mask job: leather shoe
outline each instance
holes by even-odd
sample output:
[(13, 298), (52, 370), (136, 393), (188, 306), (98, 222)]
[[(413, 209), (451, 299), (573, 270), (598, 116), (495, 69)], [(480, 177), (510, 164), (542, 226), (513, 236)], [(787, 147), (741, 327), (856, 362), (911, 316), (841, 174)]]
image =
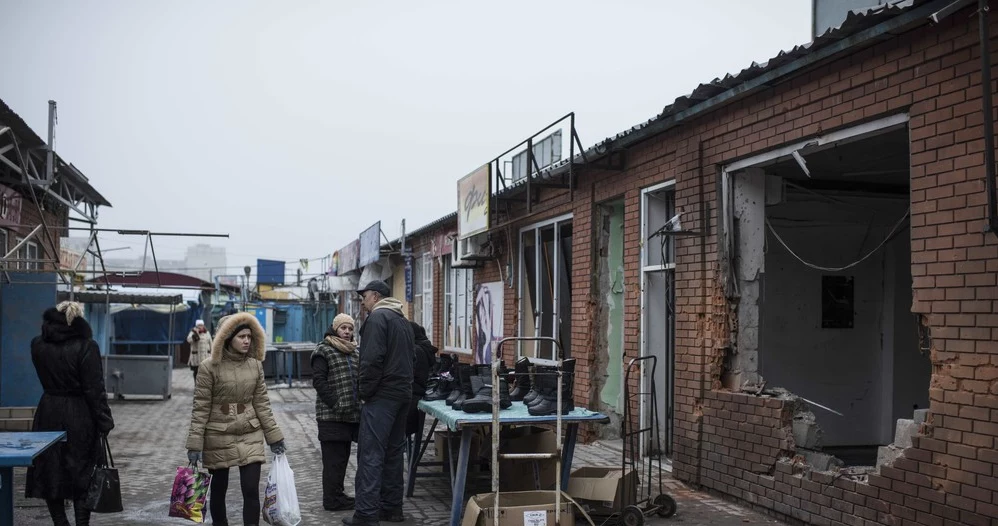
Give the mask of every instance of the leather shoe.
[(377, 519), (369, 520), (359, 519), (354, 516), (350, 516), (342, 518), (342, 523), (347, 526), (376, 526), (380, 523)]
[(379, 518), (381, 521), (390, 522), (394, 522), (398, 523), (406, 521), (406, 518), (401, 509), (397, 509), (391, 510), (384, 509), (380, 511)]

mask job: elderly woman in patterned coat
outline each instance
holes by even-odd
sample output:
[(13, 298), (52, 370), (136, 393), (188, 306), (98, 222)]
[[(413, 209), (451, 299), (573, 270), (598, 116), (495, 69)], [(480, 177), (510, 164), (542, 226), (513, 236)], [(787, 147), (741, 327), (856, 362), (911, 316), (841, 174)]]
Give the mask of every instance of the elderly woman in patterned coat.
[(354, 319), (348, 315), (341, 313), (335, 317), (324, 338), (317, 346), (311, 356), (311, 363), (313, 371), (313, 385), (316, 390), (316, 417), (323, 464), (322, 476), (323, 508), (330, 511), (353, 510), (354, 498), (346, 495), (344, 491), (344, 480), (351, 450), (351, 443), (356, 441), (359, 427), (360, 407), (357, 392), (356, 374), (359, 366), (359, 355), (354, 338)]
[(265, 352), (265, 333), (254, 316), (247, 313), (239, 313), (223, 318), (213, 342), (211, 359), (202, 362), (197, 376), (191, 423), (187, 442), (188, 458), (194, 465), (201, 460), (212, 475), (209, 504), (214, 525), (228, 525), (225, 501), (231, 467), (239, 467), (241, 489), (244, 501), (242, 517), (244, 525), (259, 525), (261, 510), (259, 488), (262, 465), (265, 460), (264, 441), (276, 455), (285, 452), (283, 435), (273, 415), (265, 382), (262, 364)]

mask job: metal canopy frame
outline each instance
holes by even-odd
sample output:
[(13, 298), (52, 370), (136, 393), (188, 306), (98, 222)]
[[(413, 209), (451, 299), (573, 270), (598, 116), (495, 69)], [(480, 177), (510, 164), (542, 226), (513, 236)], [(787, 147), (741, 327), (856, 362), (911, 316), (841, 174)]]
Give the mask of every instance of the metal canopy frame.
[[(500, 154), (490, 162), (494, 174), (493, 191), (490, 197), (493, 201), (490, 207), (491, 230), (497, 229), (499, 210), (497, 204), (504, 201), (507, 220), (511, 219), (509, 207), (510, 201), (526, 201), (527, 215), (532, 214), (536, 188), (555, 188), (568, 189), (570, 198), (574, 199), (576, 180), (575, 166), (588, 163), (588, 159), (576, 129), (574, 112), (570, 112), (546, 126), (519, 143)], [(540, 167), (533, 151), (534, 139), (568, 120), (569, 134), (569, 153), (568, 158), (550, 166)], [(514, 152), (520, 153), (521, 148), (527, 157), (527, 172), (521, 181), (508, 182), (502, 171), (505, 157)], [(499, 195), (522, 186), (526, 195)], [(580, 164), (576, 159), (576, 145), (582, 160)], [(557, 177), (552, 174), (557, 167), (560, 173)], [(567, 166), (567, 170), (562, 167)]]

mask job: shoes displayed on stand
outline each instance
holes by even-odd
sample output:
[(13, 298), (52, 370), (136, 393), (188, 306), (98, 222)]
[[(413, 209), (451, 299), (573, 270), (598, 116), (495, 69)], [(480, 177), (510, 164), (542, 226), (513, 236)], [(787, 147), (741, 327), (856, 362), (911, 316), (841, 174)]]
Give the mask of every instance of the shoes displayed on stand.
[(428, 387), (424, 399), (428, 401), (435, 401), (444, 400), (449, 397), (453, 389), (455, 381), (452, 371), (455, 362), (453, 356), (445, 354), (441, 356), (434, 366), (432, 375), (428, 383)]
[[(552, 415), (558, 412), (558, 406), (557, 399), (558, 391), (557, 387), (558, 381), (556, 373), (535, 377), (535, 383), (540, 385), (538, 389), (539, 394), (528, 406), (528, 413), (533, 416), (543, 416)], [(574, 374), (576, 359), (567, 359), (562, 362), (562, 388), (561, 393), (562, 399), (561, 414), (567, 414), (575, 409), (573, 397), (574, 385)], [(558, 372), (555, 367), (554, 372)]]
[(474, 370), (473, 366), (465, 364), (458, 364), (458, 377), (460, 394), (451, 405), (455, 410), (462, 410), (466, 400), (474, 397), (474, 392), (472, 389), (472, 383), (471, 379), (474, 375)]
[[(474, 396), (466, 400), (463, 404), (462, 410), (467, 413), (491, 412), (492, 408), (493, 387), (491, 376), (486, 376), (476, 375), (471, 377), (471, 384), (474, 392)], [(512, 406), (512, 402), (510, 401), (508, 385), (504, 377), (499, 379), (500, 409), (507, 409)]]
[(553, 376), (557, 369), (556, 367), (536, 365), (532, 374), (532, 383), (531, 388), (524, 397), (522, 401), (529, 407), (533, 403), (539, 399), (541, 393), (541, 389), (545, 384), (545, 379)]
[(510, 393), (510, 397), (511, 401), (523, 401), (525, 396), (531, 391), (531, 377), (529, 370), (531, 365), (527, 357), (523, 357), (514, 364), (514, 374), (515, 382), (514, 387)]

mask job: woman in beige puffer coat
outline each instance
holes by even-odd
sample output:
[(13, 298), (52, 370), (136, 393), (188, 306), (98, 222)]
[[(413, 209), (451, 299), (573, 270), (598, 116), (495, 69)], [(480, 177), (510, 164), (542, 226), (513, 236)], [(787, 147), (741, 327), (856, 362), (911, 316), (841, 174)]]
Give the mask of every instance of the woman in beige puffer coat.
[(229, 468), (238, 466), (243, 499), (243, 525), (258, 525), (260, 516), (259, 485), (262, 465), (265, 460), (264, 441), (276, 455), (285, 452), (283, 435), (274, 418), (267, 392), (262, 365), (265, 353), (265, 333), (256, 318), (248, 313), (239, 313), (223, 318), (213, 341), (211, 358), (201, 364), (197, 377), (191, 423), (186, 446), (190, 461), (195, 464), (200, 460), (212, 475), (209, 504), (213, 524), (228, 525), (225, 507), (225, 496), (228, 485)]

